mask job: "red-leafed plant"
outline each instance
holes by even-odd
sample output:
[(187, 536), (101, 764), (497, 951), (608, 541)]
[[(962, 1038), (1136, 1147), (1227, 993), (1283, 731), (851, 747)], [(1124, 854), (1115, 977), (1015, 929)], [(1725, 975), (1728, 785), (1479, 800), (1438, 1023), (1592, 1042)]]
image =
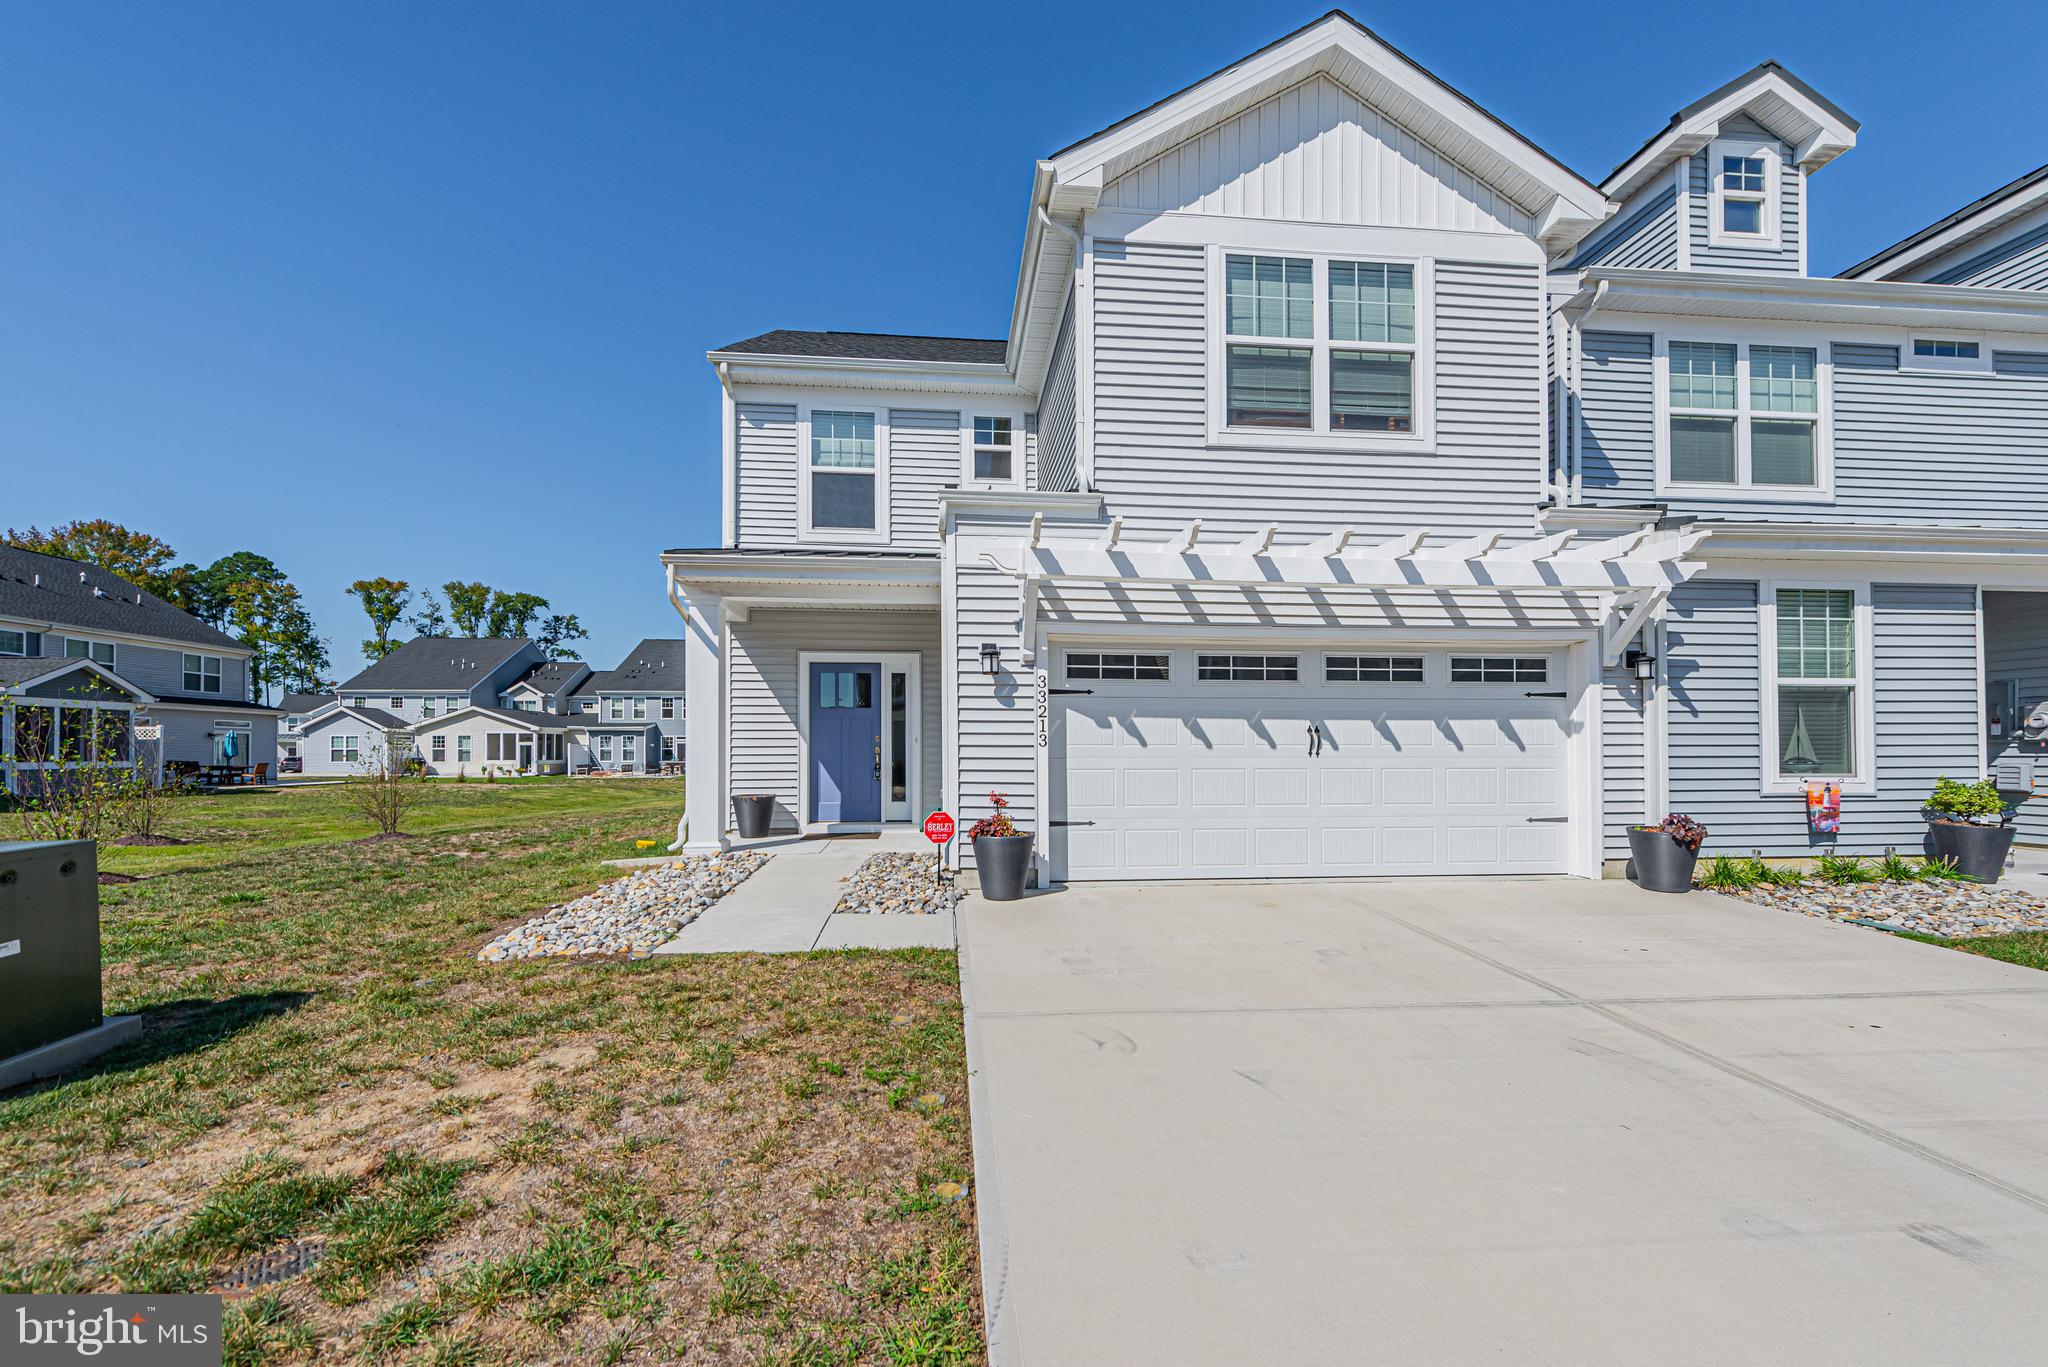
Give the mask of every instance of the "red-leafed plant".
[(1656, 825), (1643, 825), (1639, 829), (1660, 831), (1691, 852), (1697, 853), (1709, 833), (1706, 827), (1692, 818), (1681, 814), (1673, 813)]
[(1016, 828), (1007, 811), (1010, 802), (1005, 795), (991, 791), (988, 796), (995, 810), (991, 815), (979, 819), (968, 831), (969, 839), (984, 837), (1008, 837), (1023, 834)]

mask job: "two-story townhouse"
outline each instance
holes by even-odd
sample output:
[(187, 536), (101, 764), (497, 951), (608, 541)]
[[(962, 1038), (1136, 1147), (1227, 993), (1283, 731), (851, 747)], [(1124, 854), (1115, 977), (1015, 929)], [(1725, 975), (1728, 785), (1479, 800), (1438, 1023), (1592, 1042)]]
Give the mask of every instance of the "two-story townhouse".
[[(345, 775), (389, 758), (397, 746), (419, 756), (433, 772), (440, 772), (425, 734), (462, 715), (506, 713), (523, 716), (501, 706), (502, 695), (516, 682), (548, 662), (543, 649), (528, 639), (420, 637), (406, 643), (340, 685), (335, 706), (307, 719), (300, 727), (303, 771), (310, 775)], [(510, 771), (543, 771), (535, 766), (560, 765), (559, 743), (535, 742), (532, 722), (526, 720), (485, 730), (477, 740), (465, 743), (442, 730), (447, 771), (481, 772), (487, 763)], [(472, 749), (474, 753), (457, 759), (457, 751)]]
[(277, 720), (275, 743), (278, 765), (281, 772), (299, 772), (302, 768), (301, 729), (310, 717), (334, 705), (336, 695), (323, 693), (286, 693), (279, 701), (280, 715)]
[(571, 736), (571, 762), (579, 771), (585, 768), (622, 773), (657, 773), (684, 760), (687, 711), (684, 682), (685, 644), (681, 639), (646, 638), (637, 644), (613, 670), (592, 673), (579, 682), (567, 704), (576, 725)]
[[(1602, 872), (1625, 856), (1628, 825), (1683, 809), (1707, 822), (1717, 848), (1785, 855), (1921, 846), (1920, 806), (1936, 776), (1986, 772), (1985, 657), (2002, 595), (2023, 612), (2048, 585), (2048, 498), (2040, 417), (2048, 395), (2048, 302), (2016, 273), (1958, 281), (1808, 274), (1809, 179), (1856, 143), (1857, 122), (1773, 63), (1693, 102), (1596, 186), (1344, 14), (1333, 13), (1037, 163), (1008, 335), (986, 340), (776, 331), (710, 353), (724, 393), (723, 544), (664, 554), (671, 599), (687, 624), (689, 849), (725, 843), (733, 794), (772, 793), (782, 828), (824, 832), (951, 811), (970, 821), (1004, 793), (1049, 879)], [(1816, 832), (1807, 808), (1814, 785), (1840, 785), (1840, 832)]]
[(247, 770), (275, 764), (275, 709), (252, 701), (248, 648), (167, 601), (96, 565), (0, 545), (0, 768), (12, 787), (26, 763), (49, 765), (68, 755), (144, 763), (156, 769), (215, 765)]
[(500, 695), (499, 706), (508, 709), (534, 711), (560, 715), (571, 710), (571, 698), (577, 686), (593, 673), (587, 663), (574, 660), (549, 660), (534, 667)]

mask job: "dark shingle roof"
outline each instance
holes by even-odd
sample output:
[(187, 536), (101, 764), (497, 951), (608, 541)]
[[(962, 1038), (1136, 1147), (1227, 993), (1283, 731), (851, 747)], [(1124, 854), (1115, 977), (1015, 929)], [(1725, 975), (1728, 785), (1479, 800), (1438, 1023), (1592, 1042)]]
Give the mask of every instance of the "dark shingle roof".
[(779, 329), (720, 348), (721, 352), (755, 355), (914, 361), (1000, 365), (1005, 361), (1007, 340), (856, 332), (787, 330)]
[(322, 708), (335, 700), (332, 694), (285, 693), (280, 701), (279, 706), (282, 711), (291, 715), (302, 715), (309, 714)]
[(0, 687), (10, 686), (39, 678), (78, 661), (61, 657), (43, 656), (28, 657), (0, 657)]
[(546, 661), (534, 667), (508, 688), (523, 685), (530, 685), (545, 694), (552, 694), (567, 681), (589, 667), (582, 661), (558, 661)]
[(0, 618), (52, 623), (84, 632), (103, 631), (166, 639), (188, 644), (239, 649), (240, 643), (165, 600), (98, 566), (0, 544)]
[(669, 638), (649, 638), (640, 642), (614, 670), (597, 672), (582, 681), (570, 696), (579, 699), (594, 696), (600, 693), (680, 692), (684, 685), (684, 640)]
[(571, 718), (563, 715), (534, 711), (473, 705), (447, 714), (439, 718), (423, 720), (416, 728), (422, 731), (433, 729), (444, 724), (450, 719), (476, 714), (523, 724), (546, 730), (562, 729), (571, 724)]
[(2029, 172), (1884, 249), (1838, 273), (1839, 278), (1852, 277), (1887, 258), (1909, 250), (2006, 199), (2028, 190), (2048, 177), (2048, 164)]
[(339, 707), (326, 709), (309, 719), (303, 730), (309, 732), (342, 716), (352, 716), (385, 731), (409, 731), (411, 726), (405, 719), (382, 709), (366, 706), (343, 705)]
[(526, 639), (420, 637), (404, 644), (341, 685), (340, 692), (370, 693), (427, 689), (466, 689), (472, 687), (530, 643)]

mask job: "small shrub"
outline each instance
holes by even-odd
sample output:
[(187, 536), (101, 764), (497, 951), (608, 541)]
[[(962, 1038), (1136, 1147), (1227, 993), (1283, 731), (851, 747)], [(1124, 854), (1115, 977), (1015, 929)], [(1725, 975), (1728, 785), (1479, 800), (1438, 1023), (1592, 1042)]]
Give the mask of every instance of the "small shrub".
[(1747, 863), (1755, 884), (1765, 886), (1791, 887), (1803, 883), (1805, 875), (1802, 871), (1789, 865), (1774, 865), (1765, 861), (1759, 852), (1754, 852)]
[(1956, 861), (1952, 858), (1938, 857), (1931, 857), (1923, 860), (1919, 868), (1919, 876), (1923, 879), (1931, 881), (1959, 880), (1964, 878)]
[(1925, 876), (1924, 866), (1902, 856), (1894, 848), (1888, 848), (1876, 867), (1878, 878), (1893, 882), (1915, 882)]
[(1699, 878), (1700, 886), (1717, 891), (1738, 891), (1752, 888), (1757, 883), (1756, 861), (1727, 855), (1717, 855), (1712, 858), (1705, 873)]
[(1010, 803), (1005, 795), (992, 791), (987, 796), (995, 809), (992, 815), (980, 819), (969, 829), (968, 838), (1014, 836), (1020, 834), (1006, 810)]
[(1878, 880), (1882, 875), (1858, 856), (1842, 855), (1831, 851), (1820, 854), (1816, 861), (1820, 876), (1828, 882), (1845, 885), (1862, 884)]
[(1697, 854), (1709, 832), (1703, 824), (1683, 814), (1671, 813), (1655, 825), (1640, 825), (1638, 829), (1649, 831), (1659, 831), (1669, 836), (1677, 843), (1693, 853)]
[(1993, 781), (1988, 779), (1968, 784), (1943, 776), (1938, 779), (1932, 794), (1925, 805), (1928, 813), (1935, 818), (1968, 821), (1978, 824), (2001, 824), (2007, 815), (2007, 806)]

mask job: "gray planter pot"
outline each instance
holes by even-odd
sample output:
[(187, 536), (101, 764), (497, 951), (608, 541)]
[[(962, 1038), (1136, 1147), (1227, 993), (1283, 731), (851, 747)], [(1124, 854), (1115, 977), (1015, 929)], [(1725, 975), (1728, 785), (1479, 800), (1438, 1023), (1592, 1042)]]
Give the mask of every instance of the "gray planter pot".
[(1952, 860), (1964, 876), (1980, 883), (1991, 884), (1999, 881), (2017, 833), (2015, 825), (1991, 826), (1935, 820), (1929, 824), (1930, 843), (1935, 857)]
[(739, 794), (732, 797), (737, 833), (742, 838), (753, 839), (770, 835), (776, 798), (770, 794)]
[(1636, 883), (1647, 890), (1668, 893), (1684, 893), (1691, 890), (1698, 853), (1685, 847), (1661, 830), (1632, 827), (1628, 831), (1631, 851), (1631, 875)]
[(995, 901), (1017, 900), (1022, 898), (1032, 847), (1032, 837), (1027, 834), (1011, 836), (979, 836), (972, 839), (981, 894), (985, 899)]

